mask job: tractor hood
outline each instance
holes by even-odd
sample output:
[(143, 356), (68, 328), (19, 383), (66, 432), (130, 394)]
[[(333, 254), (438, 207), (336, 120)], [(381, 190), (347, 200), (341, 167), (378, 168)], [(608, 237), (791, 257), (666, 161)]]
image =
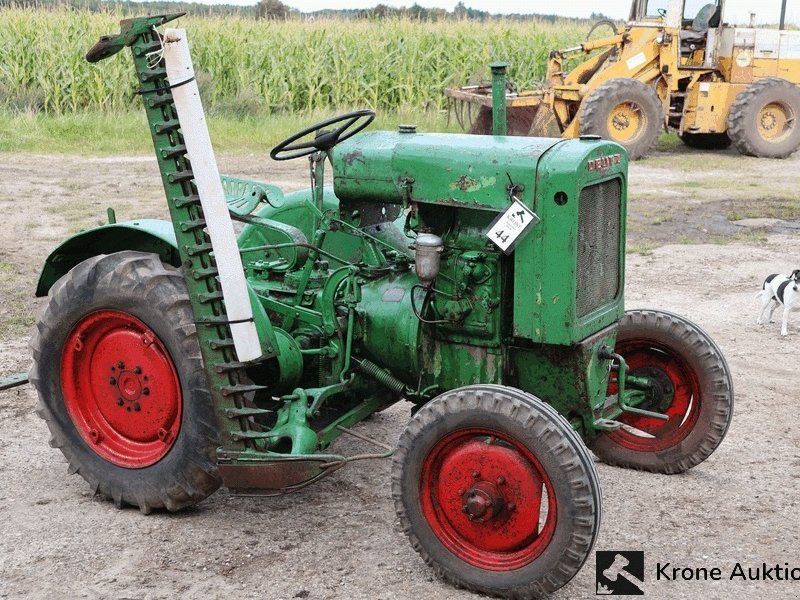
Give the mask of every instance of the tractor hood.
[(556, 138), (511, 137), (453, 134), (425, 134), (378, 131), (360, 134), (334, 148), (332, 159), (335, 195), (342, 201), (367, 201), (400, 204), (408, 201), (496, 211), (508, 208), (510, 183), (530, 191), (534, 190), (538, 160), (552, 147), (570, 142)]

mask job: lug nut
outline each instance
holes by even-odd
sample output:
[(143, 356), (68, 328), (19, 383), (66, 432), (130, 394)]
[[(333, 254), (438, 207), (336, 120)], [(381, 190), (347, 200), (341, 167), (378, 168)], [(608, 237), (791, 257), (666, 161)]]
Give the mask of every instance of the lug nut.
[(476, 470), (472, 473), (473, 478), (478, 479), (480, 476), (480, 472)]
[(142, 394), (146, 396), (150, 394), (150, 392), (149, 388), (146, 387), (142, 389)]
[(512, 502), (507, 505), (509, 511), (514, 511), (516, 510), (516, 506), (515, 503)]
[(109, 384), (113, 386), (114, 385), (116, 385), (117, 381), (115, 377), (111, 377), (109, 380)]
[(123, 398), (119, 397), (116, 402), (118, 406), (123, 406), (124, 402)]
[(503, 476), (499, 476), (496, 481), (497, 484), (500, 485), (504, 485), (506, 481), (504, 477)]
[(142, 371), (140, 367), (138, 366), (134, 368), (134, 373), (138, 375), (142, 373)]
[(123, 361), (119, 361), (117, 364), (117, 367), (120, 369), (124, 369), (125, 367), (125, 365)]
[(139, 404), (138, 402), (133, 404), (133, 409), (135, 412), (139, 412), (141, 409)]

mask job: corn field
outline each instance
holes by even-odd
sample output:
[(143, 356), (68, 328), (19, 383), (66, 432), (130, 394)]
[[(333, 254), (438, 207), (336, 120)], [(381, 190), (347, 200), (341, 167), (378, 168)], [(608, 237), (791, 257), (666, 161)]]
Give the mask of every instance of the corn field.
[[(442, 87), (487, 77), (489, 62), (502, 59), (511, 62), (510, 75), (519, 86), (528, 87), (544, 78), (548, 53), (552, 49), (573, 45), (584, 37), (589, 26), (567, 21), (558, 23), (497, 21), (482, 23), (472, 21), (420, 22), (402, 19), (383, 21), (347, 21), (331, 20), (274, 22), (228, 17), (199, 18), (183, 17), (173, 25), (186, 28), (205, 105), (237, 111), (307, 111), (365, 106), (381, 110), (443, 108)], [(85, 110), (118, 110), (136, 106), (134, 73), (128, 51), (93, 66), (82, 57), (101, 35), (118, 32), (119, 13), (95, 14), (67, 9), (48, 11), (12, 8), (0, 10), (0, 108), (61, 114)]]

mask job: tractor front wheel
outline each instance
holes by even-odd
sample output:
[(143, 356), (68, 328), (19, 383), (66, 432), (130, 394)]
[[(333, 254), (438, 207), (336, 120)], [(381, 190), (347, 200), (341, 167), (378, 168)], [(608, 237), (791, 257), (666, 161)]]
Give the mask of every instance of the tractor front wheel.
[[(669, 474), (683, 472), (699, 464), (711, 455), (726, 435), (733, 414), (733, 385), (731, 373), (721, 351), (709, 336), (695, 324), (678, 315), (664, 311), (635, 310), (627, 312), (619, 324), (615, 352), (624, 358), (632, 375), (647, 378), (650, 384), (645, 401), (639, 408), (666, 414), (669, 421), (626, 413), (617, 419), (623, 423), (622, 429), (601, 433), (591, 444), (592, 451), (605, 463), (648, 471)], [(616, 393), (616, 383), (612, 380), (609, 392)]]
[(653, 88), (637, 80), (624, 78), (617, 78), (602, 84), (585, 98), (580, 113), (580, 134), (599, 135), (601, 138), (616, 142), (625, 147), (632, 161), (645, 156), (651, 151), (656, 142), (663, 123), (663, 112), (661, 102)]
[(731, 106), (728, 118), (728, 134), (736, 147), (742, 154), (758, 157), (777, 158), (785, 158), (794, 152), (800, 145), (800, 88), (786, 80), (778, 78), (765, 78), (750, 85), (738, 95)]
[(30, 378), (40, 397), (37, 413), (46, 421), (52, 435), (51, 446), (59, 448), (69, 462), (69, 471), (79, 473), (96, 492), (114, 500), (117, 506), (136, 505), (145, 514), (156, 508), (175, 510), (201, 501), (220, 486), (215, 457), (219, 437), (188, 295), (180, 272), (163, 264), (157, 255), (128, 251), (86, 259), (55, 284), (31, 342), (34, 362)]
[(572, 427), (553, 409), (533, 396), (517, 389), (494, 385), (474, 385), (446, 392), (423, 407), (411, 420), (399, 441), (392, 472), (392, 492), (399, 519), (413, 546), (440, 577), (458, 586), (485, 593), (519, 599), (540, 597), (565, 585), (578, 572), (588, 556), (598, 533), (601, 511), (601, 492), (592, 457)]

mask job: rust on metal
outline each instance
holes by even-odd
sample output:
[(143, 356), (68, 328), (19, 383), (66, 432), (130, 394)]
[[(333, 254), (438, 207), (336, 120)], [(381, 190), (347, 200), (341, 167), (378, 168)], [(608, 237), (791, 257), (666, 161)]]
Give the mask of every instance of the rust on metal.
[(239, 494), (273, 492), (282, 493), (296, 487), (316, 480), (336, 469), (330, 467), (330, 457), (321, 456), (317, 458), (310, 458), (306, 457), (296, 460), (282, 458), (273, 462), (263, 461), (250, 465), (239, 463), (235, 465), (220, 463), (218, 468), (225, 485), (233, 492)]

